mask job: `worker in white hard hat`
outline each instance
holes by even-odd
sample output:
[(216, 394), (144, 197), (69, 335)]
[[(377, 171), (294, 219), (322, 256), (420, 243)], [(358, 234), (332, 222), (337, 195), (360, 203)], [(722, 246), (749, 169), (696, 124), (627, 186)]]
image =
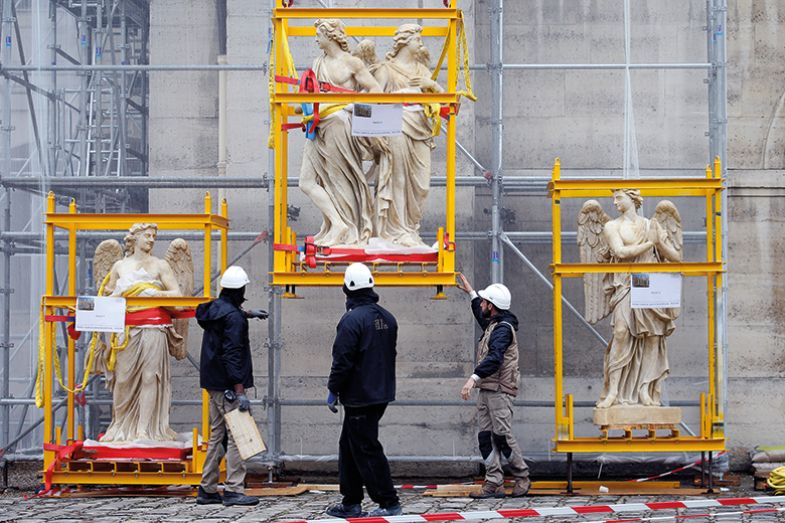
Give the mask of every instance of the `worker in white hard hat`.
[[(200, 368), (200, 387), (207, 390), (209, 397), (210, 437), (197, 498), (197, 504), (254, 505), (259, 502), (258, 498), (244, 495), (246, 467), (231, 433), (225, 425), (224, 416), (227, 412), (237, 409), (250, 412), (250, 402), (246, 394), (247, 390), (253, 387), (253, 371), (248, 329), (248, 318), (267, 319), (267, 312), (263, 310), (243, 310), (242, 305), (245, 300), (245, 290), (250, 281), (245, 271), (240, 266), (229, 266), (220, 279), (221, 292), (218, 298), (197, 307), (196, 316), (198, 323), (204, 330), (201, 349)], [(217, 491), (220, 461), (226, 455), (226, 476), (223, 498)]]
[(474, 291), (466, 276), (459, 274), (458, 287), (472, 297), (471, 307), (476, 320), (484, 332), (477, 345), (477, 366), (460, 391), (462, 399), (468, 400), (473, 388), (479, 388), (478, 407), (479, 429), (478, 440), (486, 471), (485, 479), (481, 492), (470, 494), (475, 498), (500, 498), (505, 497), (502, 458), (506, 460), (515, 479), (512, 496), (517, 497), (525, 496), (530, 487), (529, 471), (519, 446), (512, 432), (513, 400), (518, 394), (519, 371), (518, 362), (519, 357), (517, 336), (518, 324), (517, 316), (510, 312), (511, 294), (508, 288), (502, 284), (493, 284), (478, 292)]
[[(392, 482), (389, 465), (378, 437), (379, 423), (389, 403), (395, 399), (395, 369), (397, 334), (397, 322), (393, 315), (378, 304), (379, 297), (374, 290), (374, 278), (368, 267), (361, 263), (353, 263), (345, 270), (343, 290), (346, 296), (346, 312), (340, 320), (332, 350), (332, 365), (329, 377), (327, 404), (332, 412), (337, 412), (338, 401), (343, 405), (345, 413), (339, 444), (339, 479), (342, 502), (331, 506), (327, 510), (328, 515), (339, 518), (396, 516), (402, 513), (398, 497)], [(369, 497), (380, 506), (368, 514), (362, 511), (363, 487), (367, 490)]]

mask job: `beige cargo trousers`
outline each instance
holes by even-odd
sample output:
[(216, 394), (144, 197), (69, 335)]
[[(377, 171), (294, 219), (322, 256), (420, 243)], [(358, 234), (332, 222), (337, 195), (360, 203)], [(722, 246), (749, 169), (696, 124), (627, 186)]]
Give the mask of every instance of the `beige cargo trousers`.
[[(209, 402), (210, 437), (201, 480), (201, 488), (208, 493), (216, 493), (219, 477), (219, 468), (222, 457), (226, 456), (226, 468), (225, 491), (242, 494), (244, 490), (244, 483), (246, 472), (245, 462), (241, 459), (238, 449), (233, 437), (226, 426), (224, 418), (224, 414), (239, 407), (239, 401), (230, 402), (225, 399), (223, 391), (216, 391), (208, 390)], [(226, 440), (226, 447), (223, 446)]]

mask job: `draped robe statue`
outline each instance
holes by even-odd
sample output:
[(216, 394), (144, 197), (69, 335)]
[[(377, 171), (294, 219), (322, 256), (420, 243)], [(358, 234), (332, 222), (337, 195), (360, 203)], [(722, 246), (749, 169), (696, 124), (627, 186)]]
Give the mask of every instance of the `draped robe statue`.
[[(402, 135), (387, 137), (388, 151), (382, 153), (371, 171), (377, 182), (374, 208), (375, 226), (375, 236), (406, 247), (424, 245), (419, 234), (420, 224), (429, 190), (431, 173), (431, 152), (435, 147), (433, 136), (433, 121), (426, 114), (426, 109), (438, 115), (438, 106), (426, 108), (418, 104), (404, 105)], [(422, 27), (416, 24), (403, 24), (395, 31), (393, 48), (382, 62), (371, 66), (371, 70), (384, 92), (395, 93), (443, 92), (442, 87), (431, 78), (431, 73), (427, 66), (429, 58), (428, 52), (421, 39)]]
[[(366, 244), (373, 232), (372, 197), (362, 166), (363, 151), (360, 141), (351, 136), (351, 105), (320, 104), (320, 119), (314, 140), (306, 140), (301, 167), (299, 186), (323, 214), (323, 224), (315, 238), (316, 244), (328, 246), (344, 245), (355, 246)], [(342, 21), (334, 19), (321, 19), (314, 22), (317, 29), (316, 41), (324, 54), (315, 60), (312, 68), (319, 81), (357, 91), (380, 92), (379, 86), (362, 61), (349, 53), (346, 33)]]
[[(106, 376), (107, 385), (113, 396), (112, 421), (101, 440), (103, 442), (131, 442), (143, 440), (164, 441), (176, 440), (177, 435), (169, 426), (169, 413), (171, 402), (170, 355), (182, 360), (186, 354), (184, 334), (187, 320), (174, 320), (164, 308), (129, 308), (129, 313), (142, 323), (136, 325), (128, 325), (124, 334), (112, 337), (110, 344), (102, 343), (99, 364)], [(178, 238), (172, 242), (163, 261), (151, 254), (157, 231), (156, 224), (139, 223), (132, 226), (126, 238), (125, 257), (114, 262), (102, 287), (104, 295), (128, 297), (139, 296), (174, 296), (189, 295), (193, 290), (193, 272), (190, 249), (184, 240)], [(112, 261), (120, 247), (115, 240), (107, 240), (97, 247), (95, 260), (96, 282), (104, 281), (100, 266)]]
[[(627, 273), (585, 274), (586, 320), (593, 324), (610, 314), (613, 335), (605, 351), (603, 390), (596, 408), (605, 409), (617, 405), (661, 406), (661, 385), (669, 373), (666, 339), (674, 330), (674, 320), (678, 317), (679, 309), (665, 309), (661, 308), (635, 309), (631, 308), (631, 275)], [(589, 200), (583, 206), (578, 219), (578, 242), (581, 252), (581, 263), (640, 263), (681, 262), (683, 242), (681, 219), (677, 209), (670, 201), (664, 200), (658, 203), (653, 219), (648, 219), (636, 213), (642, 202), (640, 191), (629, 189), (614, 191), (614, 204), (621, 215), (612, 221), (596, 200)]]

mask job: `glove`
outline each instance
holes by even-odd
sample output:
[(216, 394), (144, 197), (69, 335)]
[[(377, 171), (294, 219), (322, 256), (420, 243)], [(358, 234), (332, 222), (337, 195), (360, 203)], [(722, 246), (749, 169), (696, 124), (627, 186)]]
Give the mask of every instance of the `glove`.
[(267, 319), (269, 315), (267, 311), (260, 309), (253, 309), (255, 310), (250, 310), (245, 312), (247, 318)]
[(239, 403), (239, 410), (242, 411), (248, 411), (250, 412), (251, 405), (250, 401), (244, 393), (242, 394), (238, 394), (237, 396), (237, 400)]
[(326, 402), (328, 407), (331, 412), (336, 413), (338, 412), (337, 404), (338, 400), (337, 396), (331, 391), (328, 390), (328, 394)]

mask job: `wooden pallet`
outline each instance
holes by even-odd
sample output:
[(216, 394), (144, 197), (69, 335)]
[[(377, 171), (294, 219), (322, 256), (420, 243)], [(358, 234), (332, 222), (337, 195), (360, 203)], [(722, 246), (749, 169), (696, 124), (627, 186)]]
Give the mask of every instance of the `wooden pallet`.
[[(639, 483), (624, 481), (574, 481), (573, 486), (573, 494), (584, 496), (651, 495), (663, 495), (667, 494), (684, 495), (697, 495), (704, 494), (707, 490), (699, 488), (683, 488), (678, 481), (654, 482), (643, 482)], [(437, 497), (468, 497), (473, 493), (479, 493), (482, 485), (444, 485), (437, 488), (426, 490), (423, 495)], [(567, 489), (567, 481), (534, 481), (528, 495), (532, 496), (563, 496)], [(606, 487), (609, 492), (600, 492), (600, 486)], [(512, 488), (504, 489), (509, 496), (512, 492)]]

